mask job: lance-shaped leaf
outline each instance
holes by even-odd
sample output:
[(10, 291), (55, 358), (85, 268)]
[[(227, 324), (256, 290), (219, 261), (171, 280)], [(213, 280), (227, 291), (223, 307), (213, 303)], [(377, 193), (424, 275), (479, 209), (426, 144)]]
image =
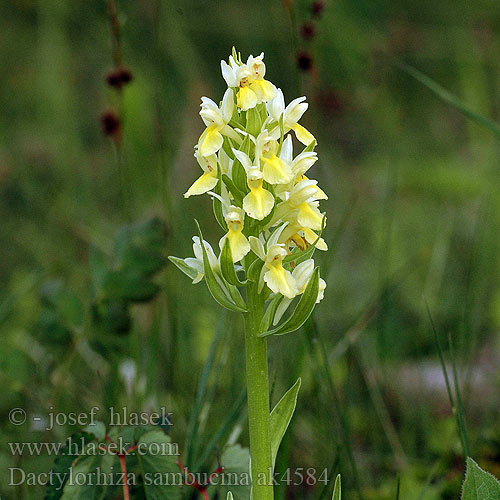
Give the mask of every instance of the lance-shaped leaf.
[[(228, 309), (237, 312), (247, 312), (247, 310), (243, 300), (239, 294), (238, 290), (233, 286), (234, 290), (229, 290), (230, 285), (225, 290), (216, 279), (213, 270), (212, 270), (204, 244), (202, 242), (201, 246), (203, 254), (203, 259), (205, 279), (209, 290), (213, 297), (219, 304)], [(195, 220), (198, 230), (200, 241), (203, 242), (203, 236), (198, 221)], [(234, 291), (235, 289), (239, 296), (238, 305), (235, 301), (235, 296)]]
[[(225, 232), (226, 226), (224, 218), (222, 204), (221, 200), (217, 197), (213, 195), (213, 207), (214, 215), (219, 225)], [(214, 190), (215, 193), (220, 196), (222, 189), (222, 174), (220, 166), (217, 167), (218, 178), (218, 182), (215, 187)]]
[(280, 136), (280, 140), (278, 149), (277, 153), (278, 157), (280, 155), (283, 144), (284, 136), (284, 118), (283, 113), (282, 113), (279, 120)]
[(237, 286), (243, 286), (247, 284), (247, 280), (243, 281), (240, 281), (237, 275), (233, 261), (231, 249), (230, 244), (227, 238), (224, 241), (223, 247), (221, 253), (220, 265), (222, 274), (225, 280), (231, 284)]
[(341, 500), (341, 477), (339, 473), (336, 478), (332, 498), (332, 500)]
[(230, 297), (236, 305), (238, 307), (243, 311), (241, 312), (247, 312), (247, 308), (246, 304), (241, 295), (237, 287), (228, 283), (227, 285), (227, 289)]
[(232, 147), (233, 149), (234, 145), (230, 138), (228, 136), (224, 136), (223, 146), (222, 147), (224, 151), (229, 157), (230, 158), (234, 160), (234, 154), (232, 151)]
[(467, 459), (467, 467), (465, 480), (463, 485), (462, 496), (462, 500), (496, 500), (500, 499), (500, 483), (495, 477), (481, 469), (475, 461), (469, 457)]
[[(247, 184), (247, 175), (245, 170), (243, 166), (239, 160), (235, 157), (233, 152), (231, 152), (233, 158), (235, 158), (232, 167), (232, 180), (239, 191), (245, 194), (249, 192)], [(246, 135), (242, 143), (238, 149), (243, 152), (249, 156), (248, 152), (249, 152), (251, 147), (251, 143), (250, 136)]]
[(256, 107), (247, 110), (246, 117), (247, 120), (246, 125), (246, 131), (251, 134), (255, 137), (260, 133), (262, 127), (262, 123), (261, 116), (259, 112)]
[(256, 258), (250, 265), (248, 269), (247, 276), (248, 281), (256, 282), (258, 281), (260, 276), (262, 267), (263, 267), (264, 263), (260, 258)]
[(185, 262), (183, 259), (173, 256), (168, 256), (168, 259), (180, 270), (190, 278), (194, 280), (197, 276), (198, 275), (198, 271), (194, 269), (187, 264)]
[(313, 152), (316, 146), (316, 140), (313, 140), (310, 144), (303, 149), (302, 153), (309, 152)]
[(260, 338), (271, 335), (281, 335), (292, 332), (298, 329), (306, 322), (313, 310), (318, 296), (319, 282), (319, 268), (316, 267), (303, 294), (302, 295), (293, 313), (284, 323), (273, 329), (259, 334)]
[(240, 191), (231, 179), (230, 177), (225, 174), (222, 175), (222, 180), (226, 186), (228, 190), (233, 196), (236, 202), (240, 205), (242, 204), (242, 201), (245, 195), (245, 194)]
[(301, 378), (299, 378), (294, 385), (290, 388), (276, 405), (270, 415), (270, 427), (271, 449), (273, 468), (275, 463), (278, 450), (284, 435), (288, 427), (294, 412), (296, 405), (298, 394), (301, 384)]
[(281, 294), (277, 294), (271, 301), (267, 307), (263, 317), (261, 321), (260, 327), (260, 331), (267, 331), (271, 324), (275, 315), (277, 309), (283, 297)]

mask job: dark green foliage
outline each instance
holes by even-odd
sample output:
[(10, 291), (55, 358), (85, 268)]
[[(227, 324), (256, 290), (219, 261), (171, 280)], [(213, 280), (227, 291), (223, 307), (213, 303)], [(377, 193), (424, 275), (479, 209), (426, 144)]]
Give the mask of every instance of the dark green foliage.
[[(85, 432), (78, 432), (69, 437), (65, 446), (61, 449), (60, 454), (55, 460), (52, 470), (54, 474), (67, 474), (74, 461), (78, 459), (79, 455), (81, 454), (86, 443), (94, 440), (95, 436)], [(54, 481), (52, 484), (48, 484), (46, 490), (44, 500), (58, 500), (62, 497), (63, 491), (58, 482)], [(74, 454), (69, 454), (70, 450)]]
[(46, 281), (41, 287), (40, 292), (40, 299), (41, 307), (39, 320), (35, 332), (41, 338), (43, 342), (64, 347), (70, 344), (74, 335), (82, 328), (84, 319), (84, 307), (81, 301), (76, 294), (59, 280)]
[(159, 218), (153, 218), (143, 222), (123, 227), (116, 236), (111, 257), (107, 259), (94, 248), (91, 263), (91, 270), (94, 280), (93, 284), (94, 294), (93, 309), (94, 317), (101, 328), (105, 331), (109, 331), (119, 334), (127, 333), (130, 327), (129, 306), (134, 303), (138, 303), (150, 301), (158, 294), (159, 286), (154, 280), (155, 275), (162, 269), (166, 261), (165, 251), (166, 239), (166, 231), (164, 223)]

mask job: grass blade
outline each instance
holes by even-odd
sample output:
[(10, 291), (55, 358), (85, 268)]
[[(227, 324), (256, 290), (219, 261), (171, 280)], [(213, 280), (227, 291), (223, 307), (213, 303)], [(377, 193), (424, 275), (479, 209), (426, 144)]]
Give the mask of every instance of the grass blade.
[(447, 391), (453, 415), (454, 415), (457, 423), (458, 430), (464, 453), (464, 459), (468, 458), (468, 447), (466, 439), (464, 435), (464, 431), (461, 420), (459, 416), (453, 395), (447, 370), (441, 345), (440, 344), (439, 339), (430, 310), (429, 306), (426, 300), (425, 301), (426, 307), (428, 315), (434, 335), (434, 340), (437, 348), (441, 366), (445, 381)]
[(395, 62), (396, 67), (397, 67), (418, 81), (430, 90), (446, 103), (456, 109), (465, 116), (491, 131), (500, 137), (500, 124), (493, 121), (474, 111), (461, 102), (462, 101), (436, 82), (415, 68), (402, 62)]
[(207, 389), (208, 379), (213, 367), (217, 350), (222, 334), (225, 330), (226, 313), (224, 311), (217, 325), (207, 358), (203, 367), (196, 394), (188, 425), (186, 444), (186, 453), (185, 464), (189, 467), (193, 458), (193, 451), (195, 447), (196, 436), (199, 423), (198, 417), (200, 413)]
[(205, 447), (203, 455), (198, 459), (193, 470), (198, 471), (201, 466), (206, 462), (222, 437), (228, 432), (240, 416), (246, 401), (246, 389), (243, 390), (231, 409), (228, 414), (227, 417), (216, 432), (212, 436), (212, 437)]

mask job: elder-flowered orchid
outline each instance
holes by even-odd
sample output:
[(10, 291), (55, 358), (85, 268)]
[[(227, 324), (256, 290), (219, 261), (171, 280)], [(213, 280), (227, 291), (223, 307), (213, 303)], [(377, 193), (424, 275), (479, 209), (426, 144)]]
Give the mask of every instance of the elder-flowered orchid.
[(200, 195), (209, 191), (215, 187), (218, 181), (218, 175), (217, 168), (218, 160), (215, 154), (208, 156), (201, 156), (197, 149), (194, 155), (197, 160), (199, 165), (203, 171), (203, 173), (190, 187), (184, 195), (185, 199), (193, 195)]
[(256, 57), (250, 55), (245, 65), (235, 53), (229, 57), (229, 63), (221, 60), (221, 68), (223, 77), (230, 88), (237, 88), (236, 97), (237, 106), (244, 111), (250, 109), (263, 102), (267, 102), (275, 97), (276, 93), (276, 89), (272, 83), (264, 79), (266, 68), (263, 61), (264, 53)]
[(245, 169), (247, 177), (247, 185), (250, 191), (243, 199), (243, 208), (247, 215), (257, 220), (261, 220), (271, 213), (274, 206), (274, 196), (267, 190), (263, 188), (264, 176), (258, 166), (253, 165), (248, 155), (243, 152), (233, 149), (233, 153)]
[(230, 137), (234, 140), (239, 141), (240, 139), (237, 133), (228, 125), (232, 117), (234, 108), (234, 99), (232, 90), (228, 88), (225, 93), (220, 107), (212, 100), (206, 97), (202, 97), (201, 109), (200, 114), (207, 128), (203, 132), (198, 141), (198, 153), (203, 157), (209, 156), (215, 154), (221, 149), (224, 139), (224, 135)]
[[(287, 410), (297, 396), (300, 380), (280, 399), (281, 410), (269, 413), (268, 404), (270, 400), (265, 336), (289, 334), (301, 327), (323, 297), (326, 285), (312, 259), (316, 249), (327, 250), (327, 245), (322, 236), (327, 218), (318, 206), (327, 196), (315, 180), (305, 177), (319, 158), (315, 152), (316, 141), (313, 135), (299, 123), (308, 106), (303, 96), (291, 101), (286, 108), (283, 93), (267, 80), (263, 53), (256, 57), (250, 56), (245, 64), (234, 49), (229, 62), (221, 61), (222, 74), (228, 86), (220, 105), (204, 96), (200, 114), (206, 126), (195, 148), (195, 156), (203, 173), (186, 192), (185, 197), (207, 193), (212, 199), (215, 218), (223, 233), (219, 242), (220, 252), (218, 257), (197, 226), (199, 235), (193, 238), (194, 257), (183, 259), (170, 256), (170, 260), (196, 283), (203, 279), (213, 297), (222, 307), (245, 315), (245, 343), (251, 465), (251, 472), (254, 479), (273, 470), (276, 447), (270, 440), (272, 427), (285, 429), (292, 414)], [(266, 500), (273, 497), (272, 485), (252, 483), (254, 500)], [(294, 157), (293, 136), (306, 147)], [(287, 313), (294, 301), (296, 305), (291, 313)], [(234, 500), (229, 493), (226, 500)], [(240, 294), (244, 286), (247, 293)]]
[[(171, 258), (174, 263), (197, 283), (208, 273), (206, 281), (213, 296), (222, 306), (242, 312), (247, 307), (237, 287), (255, 285), (258, 295), (268, 306), (271, 323), (277, 324), (296, 296), (303, 305), (294, 314), (308, 315), (316, 303), (322, 298), (326, 283), (320, 277), (312, 257), (315, 250), (327, 250), (327, 245), (321, 234), (325, 227), (326, 217), (319, 207), (320, 201), (328, 198), (315, 180), (306, 177), (319, 158), (315, 151), (316, 141), (313, 135), (299, 123), (308, 106), (304, 97), (295, 98), (286, 107), (283, 92), (265, 79), (266, 71), (263, 54), (256, 57), (250, 56), (245, 63), (234, 50), (228, 61), (221, 61), (222, 74), (228, 86), (220, 105), (203, 96), (200, 114), (206, 127), (195, 147), (195, 156), (203, 172), (185, 193), (185, 197), (207, 193), (212, 197), (215, 216), (224, 233), (219, 241), (220, 255), (216, 256), (208, 242), (202, 247), (200, 238), (196, 237), (194, 246), (195, 258), (181, 259)], [(306, 147), (294, 156), (293, 140), (291, 132)]]
[[(194, 284), (200, 282), (204, 276), (204, 272), (203, 253), (199, 236), (195, 236), (192, 238), (193, 242), (193, 252), (195, 256), (184, 259), (185, 264), (192, 268), (197, 273), (192, 282)], [(215, 254), (211, 245), (207, 241), (203, 240), (203, 244), (208, 256), (210, 266), (213, 272), (218, 273), (219, 267), (219, 262)]]
[[(298, 290), (298, 294), (304, 293), (307, 285), (312, 276), (314, 269), (314, 263), (313, 259), (309, 259), (297, 265), (292, 271), (291, 276), (294, 281), (294, 283)], [(292, 300), (291, 298), (285, 296), (280, 302), (277, 308), (273, 322), (274, 325), (278, 324), (281, 318), (291, 304)], [(318, 292), (315, 303), (319, 303), (324, 297), (324, 291), (326, 288), (326, 283), (321, 277), (319, 280)]]
[(267, 253), (264, 265), (266, 270), (263, 275), (263, 280), (274, 293), (281, 294), (289, 300), (293, 299), (299, 292), (296, 281), (291, 272), (287, 270), (283, 267), (283, 259), (288, 255), (283, 245), (275, 244), (270, 247)]
[(279, 157), (277, 153), (279, 145), (277, 141), (265, 130), (257, 137), (255, 147), (256, 157), (262, 166), (263, 176), (265, 181), (271, 184), (288, 184), (293, 178), (292, 166), (284, 160), (286, 153), (283, 149)]
[(247, 237), (243, 234), (244, 220), (244, 212), (241, 208), (231, 205), (224, 216), (228, 232), (220, 240), (219, 244), (222, 250), (225, 239), (227, 238), (230, 244), (232, 254), (233, 262), (239, 262), (250, 250), (250, 246)]
[(318, 231), (322, 229), (323, 219), (324, 215), (318, 210), (319, 202), (317, 198), (318, 194), (317, 181), (306, 179), (300, 181), (293, 187), (291, 191), (283, 194), (284, 200), (277, 208), (274, 215), (274, 220), (280, 220), (295, 221), (300, 227)]
[[(294, 131), (297, 138), (301, 143), (307, 146), (315, 140), (314, 136), (304, 127), (298, 123), (301, 118), (309, 106), (305, 101), (307, 97), (300, 97), (293, 100), (285, 108), (285, 103), (283, 93), (281, 89), (277, 89), (275, 97), (267, 103), (267, 109), (271, 118), (278, 123), (282, 117), (285, 134), (290, 130)], [(272, 130), (273, 135), (277, 138), (280, 134), (279, 125)]]

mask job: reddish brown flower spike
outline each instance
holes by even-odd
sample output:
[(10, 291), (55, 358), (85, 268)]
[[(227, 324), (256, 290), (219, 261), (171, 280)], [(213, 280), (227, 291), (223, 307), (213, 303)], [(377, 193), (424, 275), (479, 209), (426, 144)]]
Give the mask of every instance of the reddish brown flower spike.
[(109, 86), (119, 89), (133, 80), (133, 76), (131, 72), (126, 68), (119, 68), (110, 72), (106, 77), (106, 81)]
[(297, 58), (297, 64), (299, 68), (303, 71), (310, 71), (312, 67), (312, 58), (309, 53), (302, 51), (298, 53)]
[(325, 5), (324, 6), (324, 1), (319, 1), (319, 0), (312, 3), (311, 9), (313, 16), (318, 17), (320, 17), (324, 9)]
[(104, 135), (109, 136), (113, 136), (114, 139), (118, 139), (120, 132), (120, 120), (114, 112), (110, 110), (105, 112), (101, 115), (101, 122), (102, 128)]
[(308, 22), (302, 25), (300, 30), (301, 34), (301, 35), (304, 39), (309, 40), (313, 38), (315, 34), (315, 28), (313, 24)]
[(132, 81), (133, 80), (133, 76), (131, 72), (131, 71), (126, 68), (123, 68), (119, 70), (119, 72), (122, 84), (126, 84)]

